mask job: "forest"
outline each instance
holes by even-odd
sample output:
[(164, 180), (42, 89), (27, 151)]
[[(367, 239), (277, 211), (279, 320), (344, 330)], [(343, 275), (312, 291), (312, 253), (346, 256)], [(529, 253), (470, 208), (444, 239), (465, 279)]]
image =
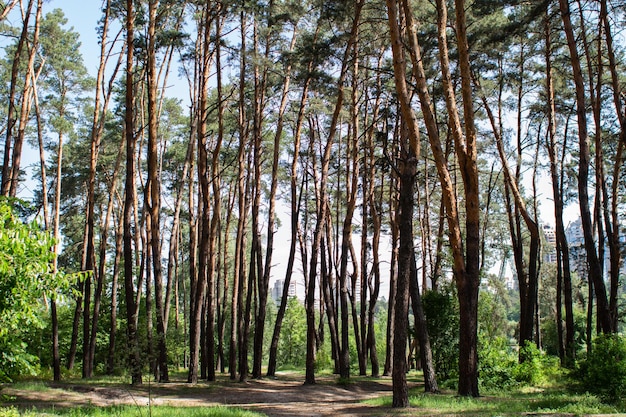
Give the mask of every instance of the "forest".
[[(626, 142), (626, 3), (622, 0), (329, 0), (103, 0), (83, 5), (101, 10), (96, 43), (83, 50), (80, 36), (53, 0), (4, 0), (0, 2), (0, 142), (1, 146), (0, 254), (0, 382), (36, 376), (55, 381), (120, 375), (133, 386), (182, 378), (191, 385), (221, 377), (240, 382), (273, 377), (282, 370), (301, 369), (302, 383), (311, 386), (326, 369), (344, 382), (365, 375), (392, 379), (392, 407), (409, 407), (408, 374), (420, 370), (425, 392), (455, 391), (460, 397), (478, 397), (485, 391), (535, 383), (557, 369), (610, 403), (626, 400), (626, 340), (624, 336), (626, 228), (626, 178), (623, 153)], [(97, 67), (88, 69), (82, 52), (87, 49)]]

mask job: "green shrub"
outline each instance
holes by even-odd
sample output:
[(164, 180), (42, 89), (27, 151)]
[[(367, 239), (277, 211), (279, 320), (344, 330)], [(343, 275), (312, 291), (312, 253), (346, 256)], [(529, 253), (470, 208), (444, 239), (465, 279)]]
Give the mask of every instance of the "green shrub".
[(479, 382), (482, 388), (489, 390), (500, 390), (509, 388), (518, 384), (518, 382), (515, 377), (515, 371), (518, 366), (517, 356), (508, 344), (507, 340), (501, 336), (494, 339), (489, 339), (485, 337), (480, 337), (479, 362)]
[(459, 322), (458, 303), (452, 289), (454, 288), (450, 287), (437, 291), (426, 291), (422, 298), (424, 310), (427, 320), (428, 329), (433, 356), (433, 363), (437, 376), (438, 381), (440, 386), (444, 386), (445, 381), (449, 380), (453, 381), (458, 379), (459, 333)]
[(538, 349), (533, 342), (527, 342), (520, 350), (519, 356), (520, 362), (515, 369), (515, 379), (520, 383), (535, 386), (542, 385), (557, 378), (561, 373), (558, 358), (546, 354)]
[(599, 395), (604, 400), (613, 403), (617, 402), (622, 399), (626, 392), (626, 339), (619, 335), (600, 335), (594, 339), (591, 352), (587, 354), (587, 358), (579, 363), (579, 375), (580, 381), (586, 391)]

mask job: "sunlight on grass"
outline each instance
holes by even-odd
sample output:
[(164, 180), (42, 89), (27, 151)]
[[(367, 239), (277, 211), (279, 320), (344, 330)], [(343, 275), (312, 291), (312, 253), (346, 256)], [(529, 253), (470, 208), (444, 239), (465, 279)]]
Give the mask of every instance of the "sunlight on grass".
[(11, 387), (17, 390), (21, 390), (38, 392), (42, 392), (47, 391), (51, 389), (47, 383), (43, 381), (37, 380), (25, 380), (11, 383)]
[(113, 407), (83, 407), (70, 409), (38, 411), (19, 411), (14, 408), (0, 408), (0, 417), (42, 417), (46, 416), (85, 417), (107, 417), (111, 416), (120, 417), (140, 417), (144, 416), (159, 417), (262, 417), (266, 415), (237, 408), (233, 408), (220, 406), (212, 407), (181, 407), (159, 406), (150, 408), (146, 407), (126, 406), (115, 406)]
[[(411, 411), (411, 415), (469, 415), (473, 416), (484, 415), (488, 416), (532, 414), (542, 413), (551, 414), (572, 414), (576, 415), (591, 414), (612, 414), (626, 411), (603, 403), (595, 396), (588, 394), (577, 395), (565, 392), (517, 392), (496, 396), (486, 396), (477, 398), (461, 397), (451, 394), (431, 394), (419, 393), (410, 396)], [(389, 396), (375, 398), (364, 403), (381, 407), (391, 407), (393, 399)]]

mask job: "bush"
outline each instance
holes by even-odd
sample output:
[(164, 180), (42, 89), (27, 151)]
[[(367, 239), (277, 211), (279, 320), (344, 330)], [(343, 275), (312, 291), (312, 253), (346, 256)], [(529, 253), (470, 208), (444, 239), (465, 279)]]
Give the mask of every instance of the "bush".
[(493, 339), (489, 339), (484, 336), (480, 338), (479, 361), (479, 383), (482, 388), (490, 390), (500, 390), (509, 388), (518, 384), (518, 382), (515, 377), (515, 371), (518, 366), (517, 354), (510, 348), (506, 339), (502, 337)]
[(425, 314), (427, 318), (427, 324), (433, 356), (433, 363), (437, 377), (440, 386), (445, 386), (445, 380), (456, 381), (458, 378), (459, 332), (459, 323), (458, 304), (455, 296), (452, 291), (452, 288), (444, 288), (441, 292), (433, 291), (426, 291), (423, 296), (422, 300)]
[(579, 378), (585, 390), (591, 393), (599, 395), (603, 400), (613, 403), (618, 402), (623, 396), (626, 391), (626, 339), (619, 335), (600, 335), (593, 340), (592, 351), (588, 353), (587, 358), (579, 363)]
[[(518, 352), (510, 346), (505, 338), (489, 339), (483, 336), (480, 340), (479, 361), (479, 382), (483, 388), (490, 390), (500, 390), (520, 386), (540, 386), (552, 381), (558, 380), (562, 373), (557, 357), (546, 354), (538, 349), (534, 343), (528, 343)], [(520, 357), (522, 361), (518, 362)]]

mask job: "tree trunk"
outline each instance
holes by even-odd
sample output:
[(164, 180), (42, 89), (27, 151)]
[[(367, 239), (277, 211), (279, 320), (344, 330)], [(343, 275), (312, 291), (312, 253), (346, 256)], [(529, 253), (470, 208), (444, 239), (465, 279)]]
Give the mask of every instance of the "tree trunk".
[(415, 326), (416, 334), (419, 343), (421, 358), (421, 362), (424, 376), (425, 392), (437, 393), (439, 391), (434, 367), (426, 317), (423, 308), (421, 296), (419, 288), (417, 268), (415, 258), (415, 254), (413, 251), (413, 257), (411, 264), (410, 294)]
[(317, 263), (319, 250), (323, 233), (322, 227), (326, 220), (328, 207), (327, 200), (327, 185), (331, 151), (336, 132), (344, 97), (344, 84), (347, 74), (348, 58), (356, 39), (364, 0), (359, 0), (355, 6), (354, 16), (350, 35), (345, 49), (340, 76), (337, 82), (338, 91), (334, 109), (328, 132), (329, 132), (322, 159), (319, 193), (320, 206), (318, 211), (311, 250), (310, 267), (309, 271), (305, 304), (307, 313), (307, 347), (305, 384), (315, 384), (315, 340), (316, 339), (314, 301), (317, 276)]
[[(540, 243), (539, 227), (526, 208), (524, 200), (518, 188), (518, 179), (512, 177), (506, 155), (503, 141), (496, 123), (495, 118), (484, 94), (481, 94), (483, 104), (490, 120), (502, 166), (507, 189), (513, 194), (515, 205), (515, 211), (520, 213), (530, 234), (530, 246), (528, 258), (528, 271), (526, 272), (524, 266), (521, 236), (518, 239), (514, 238), (516, 231), (521, 234), (519, 223), (511, 231), (514, 250), (517, 254), (516, 261), (520, 293), (520, 325), (519, 344), (521, 348), (527, 343), (533, 341), (535, 318), (535, 310), (537, 303), (538, 266)], [(475, 83), (480, 90), (480, 83), (475, 79)], [(509, 217), (519, 218), (510, 213)], [(524, 360), (524, 356), (520, 356), (520, 360)], [(518, 131), (518, 137), (522, 134)], [(521, 102), (517, 102), (520, 107)]]
[(130, 371), (133, 385), (142, 385), (142, 374), (140, 352), (136, 323), (138, 310), (135, 300), (133, 255), (133, 226), (132, 226), (134, 207), (136, 201), (135, 180), (135, 157), (136, 139), (134, 129), (134, 52), (132, 47), (134, 39), (134, 8), (132, 0), (127, 0), (126, 30), (128, 47), (127, 52), (126, 75), (125, 113), (126, 151), (126, 172), (124, 218), (124, 275), (127, 321), (128, 348)]
[[(265, 106), (265, 95), (267, 68), (263, 68), (262, 74), (260, 74), (258, 46), (259, 46), (259, 30), (256, 19), (253, 25), (253, 36), (254, 40), (253, 49), (254, 86), (253, 143), (253, 158), (254, 178), (252, 212), (252, 243), (250, 256), (251, 264), (251, 273), (254, 269), (255, 280), (250, 280), (250, 285), (255, 285), (258, 292), (258, 303), (256, 307), (253, 347), (253, 355), (252, 378), (261, 378), (261, 370), (267, 301), (269, 290), (269, 273), (272, 265), (265, 267), (269, 268), (266, 275), (263, 265), (260, 222), (261, 188), (261, 170), (263, 146), (262, 147), (263, 110)], [(273, 222), (273, 204), (270, 200), (270, 211), (268, 219), (269, 224)], [(268, 60), (270, 42), (266, 40), (266, 54), (261, 59)], [(274, 230), (270, 230), (268, 236), (268, 244), (273, 235)], [(271, 254), (272, 248), (265, 249)]]
[[(559, 174), (556, 143), (556, 113), (554, 99), (554, 87), (551, 67), (552, 58), (549, 14), (545, 18), (546, 80), (546, 95), (548, 102), (548, 142), (547, 146), (550, 163), (550, 170), (555, 210), (555, 228), (557, 244), (557, 253), (559, 276), (563, 284), (563, 290), (565, 310), (565, 319), (564, 364), (572, 364), (575, 357), (573, 303), (569, 251), (569, 246), (567, 241), (563, 219), (563, 212), (564, 204), (562, 194), (562, 167), (560, 179)], [(557, 303), (557, 312), (561, 312), (561, 303)], [(564, 152), (566, 144), (564, 139), (563, 148)], [(561, 292), (557, 293), (560, 297)]]
[[(607, 204), (604, 208), (607, 225), (607, 231), (610, 256), (610, 288), (609, 309), (613, 327), (617, 332), (618, 324), (618, 295), (620, 268), (622, 261), (622, 253), (620, 249), (620, 225), (618, 208), (619, 194), (618, 177), (620, 179), (623, 161), (624, 148), (626, 144), (626, 113), (623, 107), (620, 84), (613, 44), (613, 38), (608, 17), (608, 6), (606, 0), (600, 0), (601, 22), (603, 23), (606, 42), (606, 48), (611, 76), (611, 85), (613, 93), (613, 102), (620, 128), (619, 138), (613, 162), (612, 185), (610, 199), (606, 189), (602, 190)], [(609, 198), (611, 202), (610, 209), (608, 205)]]
[[(33, 8), (34, 0), (29, 0), (25, 14), (21, 32), (12, 61), (12, 65), (9, 92), (8, 100), (6, 137), (3, 156), (2, 173), (0, 192), (3, 196), (16, 196), (11, 194), (11, 190), (17, 188), (13, 184), (18, 182), (17, 174), (19, 176), (19, 165), (16, 171), (11, 159), (12, 143), (14, 152), (17, 145), (14, 141), (13, 134), (13, 130), (17, 121), (15, 117), (16, 105), (15, 100), (16, 100), (18, 80), (20, 77), (19, 72), (22, 52), (28, 40), (29, 30), (29, 23)], [(24, 99), (28, 96), (27, 91), (27, 87), (30, 82), (30, 76), (27, 74), (22, 96)]]
[[(298, 197), (297, 187), (298, 173), (298, 165), (301, 143), (302, 125), (303, 127), (305, 109), (308, 97), (308, 92), (311, 79), (310, 75), (313, 68), (313, 60), (310, 60), (307, 66), (307, 75), (304, 81), (302, 91), (293, 137), (293, 157), (291, 167), (290, 183), (291, 197), (291, 235), (289, 255), (283, 285), (283, 291), (279, 308), (277, 314), (270, 347), (267, 376), (275, 376), (278, 346), (282, 325), (287, 305), (291, 281), (295, 260), (296, 249), (298, 230), (298, 222), (302, 198), (302, 191)], [(317, 34), (317, 30), (314, 39), (315, 41)], [(295, 27), (294, 29), (294, 40), (295, 38)], [(270, 264), (266, 260), (266, 265)]]
[[(409, 326), (408, 322), (409, 292), (411, 276), (411, 262), (413, 254), (413, 235), (412, 226), (414, 202), (414, 191), (417, 160), (416, 155), (409, 153), (404, 160), (400, 162), (399, 179), (400, 183), (398, 220), (400, 233), (398, 257), (398, 272), (396, 297), (392, 301), (395, 305), (395, 322), (393, 356), (393, 369), (392, 373), (393, 385), (393, 407), (409, 407), (407, 379), (406, 375), (408, 371), (406, 353)], [(394, 63), (398, 62), (394, 56)]]
[(145, 190), (145, 197), (148, 214), (148, 241), (151, 251), (153, 277), (154, 281), (156, 318), (157, 324), (157, 358), (156, 365), (158, 369), (158, 382), (169, 382), (167, 349), (166, 342), (164, 311), (163, 277), (161, 259), (160, 194), (159, 162), (158, 149), (159, 140), (158, 135), (158, 118), (159, 110), (157, 105), (158, 93), (158, 78), (156, 62), (156, 52), (157, 48), (156, 35), (158, 0), (151, 0), (148, 5), (147, 64), (148, 120), (148, 142), (147, 157), (148, 179)]
[(598, 314), (600, 328), (603, 333), (610, 333), (614, 331), (612, 324), (606, 292), (606, 288), (601, 271), (601, 262), (596, 251), (592, 225), (592, 220), (589, 206), (588, 183), (590, 159), (589, 141), (587, 123), (584, 81), (574, 31), (571, 20), (571, 13), (569, 3), (565, 0), (559, 0), (560, 10), (567, 41), (573, 73), (573, 79), (575, 86), (579, 144), (578, 196), (589, 272), (589, 277), (593, 284), (598, 305)]
[(388, 20), (390, 32), (393, 60), (395, 87), (402, 114), (402, 122), (404, 126), (400, 133), (400, 155), (396, 172), (400, 185), (398, 209), (398, 223), (399, 233), (397, 291), (394, 299), (389, 301), (395, 304), (394, 316), (395, 320), (393, 347), (393, 368), (392, 372), (393, 386), (393, 407), (409, 407), (409, 401), (406, 374), (408, 370), (407, 365), (406, 352), (409, 326), (408, 321), (409, 298), (413, 252), (413, 216), (415, 201), (415, 176), (417, 172), (417, 163), (419, 155), (419, 131), (415, 114), (410, 105), (409, 92), (405, 76), (406, 64), (398, 20), (402, 11), (396, 0), (387, 0)]
[[(198, 193), (198, 213), (199, 221), (198, 258), (197, 277), (193, 277), (191, 294), (195, 297), (191, 300), (190, 331), (190, 361), (188, 375), (188, 382), (197, 383), (198, 379), (201, 333), (201, 319), (205, 313), (206, 297), (210, 299), (214, 292), (212, 286), (210, 289), (207, 281), (209, 276), (209, 256), (211, 219), (210, 214), (210, 183), (208, 165), (208, 129), (207, 125), (208, 107), (208, 87), (212, 53), (209, 49), (211, 32), (212, 10), (210, 5), (206, 5), (202, 11), (202, 22), (200, 33), (203, 39), (201, 53), (203, 58), (199, 67), (199, 103), (197, 111), (197, 137), (198, 151), (197, 172), (199, 184)], [(212, 308), (212, 300), (209, 300), (208, 309)]]
[(111, 324), (109, 335), (109, 340), (107, 366), (107, 375), (113, 375), (115, 368), (115, 356), (117, 329), (118, 290), (119, 267), (123, 252), (123, 222), (118, 217), (116, 231), (115, 248), (116, 249), (112, 275), (111, 290), (110, 320)]

